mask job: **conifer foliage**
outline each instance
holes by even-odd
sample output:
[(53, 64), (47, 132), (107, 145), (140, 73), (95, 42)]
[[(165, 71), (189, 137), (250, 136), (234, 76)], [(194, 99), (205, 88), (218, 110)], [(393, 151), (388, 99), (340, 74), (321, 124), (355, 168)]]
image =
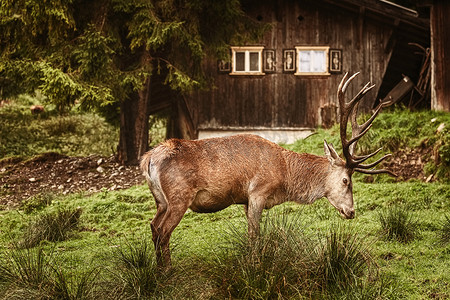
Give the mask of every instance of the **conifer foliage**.
[(125, 163), (135, 163), (148, 147), (148, 109), (151, 98), (151, 80), (159, 80), (177, 92), (182, 93), (208, 84), (201, 71), (201, 63), (206, 54), (222, 57), (226, 55), (229, 43), (242, 41), (261, 32), (261, 27), (245, 15), (239, 0), (102, 0), (98, 1), (80, 0), (3, 0), (0, 5), (0, 99), (24, 93), (33, 93), (38, 88), (48, 100), (62, 110), (78, 103), (82, 109), (96, 110), (113, 122), (120, 124), (121, 131), (118, 152), (119, 158)]

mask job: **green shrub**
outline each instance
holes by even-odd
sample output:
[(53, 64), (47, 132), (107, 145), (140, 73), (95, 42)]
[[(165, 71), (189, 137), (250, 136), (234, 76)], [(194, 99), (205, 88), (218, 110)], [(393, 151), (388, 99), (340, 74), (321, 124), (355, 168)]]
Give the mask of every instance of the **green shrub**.
[(97, 279), (100, 273), (98, 268), (88, 268), (85, 272), (78, 274), (72, 271), (74, 269), (69, 269), (69, 270), (53, 265), (51, 274), (48, 285), (50, 287), (47, 292), (50, 299), (96, 299), (103, 298), (103, 293), (100, 288), (100, 283)]
[(384, 237), (388, 240), (395, 240), (403, 243), (407, 243), (415, 239), (417, 235), (418, 229), (418, 222), (414, 220), (411, 212), (406, 208), (402, 206), (395, 206), (384, 210), (378, 214), (378, 219), (381, 225), (381, 232)]
[[(266, 299), (283, 297), (297, 287), (293, 283), (301, 282), (300, 277), (307, 272), (309, 255), (301, 255), (308, 247), (304, 246), (305, 240), (303, 235), (296, 230), (293, 222), (286, 222), (288, 218), (281, 218), (281, 221), (274, 218), (266, 217), (261, 229), (261, 235), (251, 240), (247, 234), (233, 228), (229, 232), (227, 244), (229, 248), (225, 250), (224, 254), (218, 256), (213, 266), (214, 270), (214, 277), (223, 290), (228, 292), (232, 298), (245, 299)], [(296, 272), (299, 265), (303, 266), (304, 272)]]
[(0, 282), (7, 284), (11, 284), (13, 283), (20, 286), (40, 287), (46, 281), (48, 277), (50, 261), (49, 256), (45, 255), (43, 248), (38, 247), (34, 249), (18, 250), (14, 249), (10, 250), (4, 250), (2, 253), (0, 268)]

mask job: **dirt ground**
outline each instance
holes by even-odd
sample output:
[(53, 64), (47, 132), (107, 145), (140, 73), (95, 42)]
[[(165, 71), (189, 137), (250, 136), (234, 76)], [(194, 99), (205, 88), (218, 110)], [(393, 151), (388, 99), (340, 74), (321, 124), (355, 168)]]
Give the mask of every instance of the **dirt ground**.
[(93, 193), (105, 190), (116, 190), (128, 188), (135, 185), (144, 183), (144, 178), (137, 166), (121, 166), (113, 156), (109, 157), (103, 157), (94, 155), (86, 157), (70, 157), (54, 153), (46, 153), (30, 160), (22, 161), (19, 159), (12, 159), (0, 161), (0, 205), (5, 205), (9, 207), (17, 206), (20, 202), (30, 197), (43, 193), (68, 194), (83, 191), (89, 193)]
[[(125, 189), (135, 185), (144, 183), (144, 178), (137, 166), (121, 166), (113, 156), (109, 157), (94, 156), (82, 157), (70, 157), (54, 153), (46, 153), (30, 160), (8, 159), (0, 161), (0, 205), (8, 207), (16, 207), (24, 200), (42, 193), (68, 194), (83, 191), (89, 193), (93, 193), (105, 190), (114, 190)], [(423, 170), (424, 162), (422, 157), (427, 157), (427, 149), (415, 149), (395, 153), (383, 166), (398, 174), (400, 180), (406, 180), (414, 178), (426, 181)]]

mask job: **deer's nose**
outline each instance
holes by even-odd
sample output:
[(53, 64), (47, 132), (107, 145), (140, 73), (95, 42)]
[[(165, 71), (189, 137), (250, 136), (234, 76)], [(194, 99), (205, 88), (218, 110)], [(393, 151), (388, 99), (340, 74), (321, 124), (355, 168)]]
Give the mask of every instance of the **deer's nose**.
[(353, 219), (355, 216), (355, 210), (352, 208), (349, 209), (343, 208), (339, 210), (342, 217), (346, 219)]
[(345, 215), (346, 215), (347, 219), (353, 219), (355, 216), (355, 210), (353, 209), (351, 209), (347, 211)]

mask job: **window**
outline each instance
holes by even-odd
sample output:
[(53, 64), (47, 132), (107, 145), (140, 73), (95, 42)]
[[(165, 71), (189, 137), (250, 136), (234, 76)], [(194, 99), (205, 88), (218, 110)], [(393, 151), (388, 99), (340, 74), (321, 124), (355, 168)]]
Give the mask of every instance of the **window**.
[(297, 69), (295, 75), (329, 75), (328, 69), (329, 59), (328, 55), (329, 47), (310, 47), (296, 46), (297, 60)]
[(262, 71), (262, 57), (263, 47), (252, 46), (254, 47), (231, 47), (232, 53), (232, 70), (231, 75), (265, 75)]

